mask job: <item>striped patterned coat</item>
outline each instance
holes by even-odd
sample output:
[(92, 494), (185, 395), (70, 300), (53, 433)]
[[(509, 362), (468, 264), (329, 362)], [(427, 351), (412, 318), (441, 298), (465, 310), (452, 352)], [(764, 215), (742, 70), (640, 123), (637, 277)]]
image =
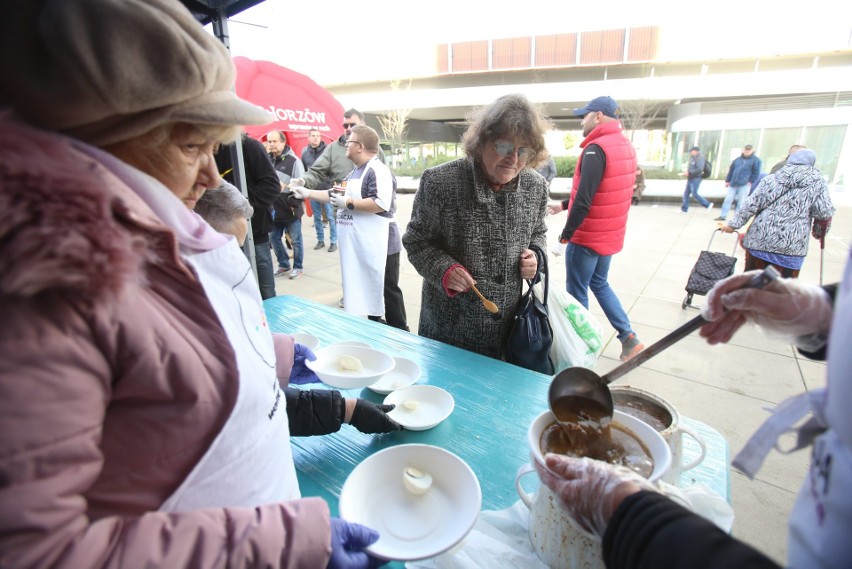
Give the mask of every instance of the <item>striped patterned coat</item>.
[[(546, 206), (549, 194), (545, 179), (531, 169), (524, 169), (517, 178), (495, 193), (486, 182), (483, 173), (473, 161), (463, 158), (428, 169), (423, 174), (403, 241), (409, 260), (423, 278), (422, 299), (418, 334), (495, 358), (502, 358), (503, 348), (522, 289), (519, 263), (521, 252), (533, 243), (546, 249)], [(472, 290), (449, 298), (443, 289), (442, 280), (447, 269), (455, 263), (463, 265), (477, 282), (477, 288), (500, 308), (501, 320), (493, 320)]]
[(767, 175), (745, 201), (742, 207), (727, 224), (738, 230), (754, 215), (754, 219), (744, 238), (743, 246), (750, 250), (801, 257), (807, 254), (812, 221), (828, 219), (833, 216), (835, 209), (830, 199), (828, 186), (816, 168), (801, 164), (788, 164), (775, 174)]

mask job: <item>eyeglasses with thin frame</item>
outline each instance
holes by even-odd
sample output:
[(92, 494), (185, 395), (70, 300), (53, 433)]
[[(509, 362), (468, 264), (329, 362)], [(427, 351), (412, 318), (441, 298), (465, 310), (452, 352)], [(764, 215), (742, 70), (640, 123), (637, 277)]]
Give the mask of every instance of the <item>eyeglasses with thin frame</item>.
[(351, 127), (358, 126), (359, 123), (348, 123), (344, 122), (343, 125), (344, 129), (350, 129)]
[(361, 145), (363, 148), (364, 144), (359, 141), (355, 140), (348, 140), (345, 142), (345, 146), (349, 147), (348, 146), (353, 143), (357, 143)]
[(517, 152), (519, 161), (527, 161), (531, 159), (535, 156), (536, 152), (535, 150), (529, 147), (516, 147), (512, 142), (506, 141), (494, 141), (494, 147), (497, 154), (502, 157), (510, 157), (516, 150)]

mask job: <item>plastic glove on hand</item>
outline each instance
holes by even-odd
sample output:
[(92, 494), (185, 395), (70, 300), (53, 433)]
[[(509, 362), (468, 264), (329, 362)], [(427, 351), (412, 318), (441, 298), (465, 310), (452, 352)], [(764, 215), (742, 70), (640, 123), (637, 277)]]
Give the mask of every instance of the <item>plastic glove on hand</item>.
[(368, 434), (393, 432), (402, 430), (403, 427), (388, 416), (387, 413), (394, 409), (395, 405), (376, 404), (364, 399), (357, 399), (355, 408), (351, 418), (350, 423), (361, 432)]
[(329, 194), (329, 200), (331, 204), (335, 207), (339, 209), (346, 209), (347, 205), (347, 197), (344, 195), (331, 192)]
[(289, 382), (293, 384), (321, 383), (321, 381), (312, 370), (305, 365), (305, 361), (312, 361), (316, 360), (316, 355), (306, 346), (295, 342), (294, 347), (294, 361), (290, 375)]
[(598, 537), (602, 537), (610, 518), (625, 497), (641, 490), (657, 491), (653, 485), (634, 471), (622, 466), (616, 466), (588, 458), (577, 458), (549, 453), (545, 457), (547, 468), (542, 467), (536, 460), (532, 461), (543, 483), (552, 490), (576, 523), (586, 531)]
[(298, 199), (304, 200), (310, 198), (310, 190), (309, 190), (303, 186), (294, 186), (293, 183), (294, 180), (291, 180), (290, 185), (290, 190), (292, 196)]
[(707, 295), (707, 301), (702, 311), (702, 316), (711, 322), (701, 327), (700, 334), (711, 344), (727, 342), (742, 325), (750, 321), (770, 332), (793, 341), (795, 337), (828, 332), (833, 314), (832, 304), (826, 292), (818, 286), (803, 283), (796, 279), (778, 279), (761, 289), (744, 289), (740, 287), (761, 271), (749, 271), (723, 280), (716, 284)]
[(347, 522), (339, 518), (331, 518), (331, 555), (326, 569), (371, 569), (382, 566), (385, 562), (374, 557), (362, 550), (379, 539), (379, 533), (374, 530), (359, 524)]

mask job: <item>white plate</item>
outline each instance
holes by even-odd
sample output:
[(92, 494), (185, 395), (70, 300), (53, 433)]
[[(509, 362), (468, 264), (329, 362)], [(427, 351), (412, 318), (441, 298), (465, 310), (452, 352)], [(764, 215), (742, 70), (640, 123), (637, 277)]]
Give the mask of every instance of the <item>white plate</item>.
[(395, 363), (394, 369), (385, 375), (373, 385), (367, 387), (376, 393), (387, 394), (395, 390), (407, 387), (417, 382), (421, 374), (421, 369), (417, 363), (407, 358), (399, 357), (394, 357)]
[(292, 335), (295, 342), (305, 345), (309, 349), (313, 351), (317, 349), (320, 344), (320, 340), (315, 336), (311, 334), (305, 333), (297, 333)]
[[(433, 557), (450, 549), (465, 537), (475, 524), (481, 507), (481, 489), (474, 472), (461, 458), (441, 448), (429, 445), (409, 444), (391, 447), (375, 453), (360, 463), (347, 478), (340, 493), (339, 510), (341, 518), (371, 527), (380, 533), (380, 539), (366, 549), (372, 554), (386, 560), (410, 561)], [(433, 482), (428, 491), (421, 495), (411, 494), (403, 484), (403, 472), (406, 467), (414, 467), (432, 476)]]
[[(380, 351), (365, 347), (350, 345), (334, 345), (317, 350), (315, 354), (317, 359), (313, 361), (307, 360), (304, 364), (314, 372), (322, 382), (330, 386), (342, 389), (359, 389), (375, 383), (384, 375), (393, 369), (395, 363), (392, 357)], [(338, 365), (341, 357), (345, 355), (353, 356), (361, 362), (362, 368), (356, 371), (339, 369)]]
[[(449, 416), (454, 408), (454, 399), (450, 393), (440, 388), (429, 385), (415, 385), (392, 391), (384, 400), (384, 404), (395, 404), (396, 408), (387, 415), (408, 430), (419, 431), (433, 428)], [(410, 409), (405, 403), (416, 403), (416, 408)]]

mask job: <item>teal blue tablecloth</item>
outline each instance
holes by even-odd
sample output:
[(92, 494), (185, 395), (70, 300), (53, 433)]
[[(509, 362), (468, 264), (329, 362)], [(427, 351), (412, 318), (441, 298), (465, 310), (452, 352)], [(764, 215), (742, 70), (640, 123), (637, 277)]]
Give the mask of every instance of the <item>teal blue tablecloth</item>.
[[(481, 485), (484, 509), (501, 509), (509, 506), (518, 499), (514, 486), (515, 471), (529, 460), (529, 449), (526, 439), (527, 428), (536, 416), (547, 409), (547, 391), (551, 377), (361, 318), (354, 317), (341, 310), (293, 296), (281, 296), (266, 300), (264, 304), (271, 330), (276, 332), (313, 334), (319, 338), (322, 346), (345, 340), (361, 340), (390, 355), (411, 358), (421, 367), (422, 375), (418, 383), (438, 386), (449, 392), (455, 400), (455, 408), (450, 417), (431, 430), (366, 436), (347, 424), (336, 434), (313, 437), (293, 437), (293, 450), (301, 489), (303, 496), (320, 496), (328, 501), (333, 515), (337, 515), (337, 502), (343, 482), (359, 462), (376, 451), (399, 444), (416, 443), (439, 446), (456, 454), (472, 468)], [(342, 391), (345, 395), (380, 402), (386, 397), (366, 389)], [(324, 388), (318, 384), (304, 387)]]
[[(366, 436), (347, 424), (338, 433), (322, 436), (292, 438), (293, 452), (302, 495), (323, 497), (328, 503), (333, 516), (338, 514), (338, 500), (343, 483), (355, 467), (366, 457), (377, 451), (394, 445), (414, 443), (435, 445), (455, 453), (472, 468), (482, 488), (482, 510), (497, 510), (509, 507), (518, 500), (514, 484), (517, 469), (529, 461), (527, 429), (536, 416), (547, 409), (547, 392), (551, 377), (348, 314), (342, 310), (294, 296), (280, 296), (263, 301), (272, 332), (313, 334), (320, 339), (320, 347), (344, 340), (360, 340), (390, 355), (406, 357), (418, 363), (423, 371), (418, 383), (438, 386), (449, 392), (455, 400), (455, 409), (448, 419), (431, 430)], [(707, 444), (707, 456), (699, 466), (681, 475), (680, 486), (701, 482), (730, 501), (730, 488), (727, 443), (718, 432), (701, 422), (682, 417), (682, 421), (700, 434)], [(346, 397), (360, 397), (379, 403), (386, 397), (366, 389), (342, 391)], [(684, 437), (684, 463), (688, 462), (701, 451), (690, 437)], [(525, 490), (534, 491), (537, 477), (527, 476), (524, 480)], [(321, 385), (309, 385), (304, 388), (328, 388)]]

